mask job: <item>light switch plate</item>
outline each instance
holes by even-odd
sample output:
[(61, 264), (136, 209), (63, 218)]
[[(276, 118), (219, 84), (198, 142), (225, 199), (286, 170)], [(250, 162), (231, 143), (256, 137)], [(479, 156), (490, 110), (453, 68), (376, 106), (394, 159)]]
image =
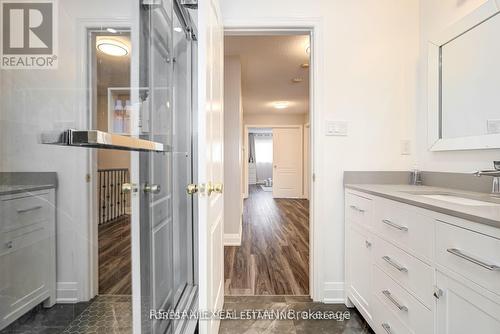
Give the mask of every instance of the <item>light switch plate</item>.
[(329, 136), (347, 136), (348, 134), (348, 122), (346, 121), (327, 121), (326, 126), (326, 135)]

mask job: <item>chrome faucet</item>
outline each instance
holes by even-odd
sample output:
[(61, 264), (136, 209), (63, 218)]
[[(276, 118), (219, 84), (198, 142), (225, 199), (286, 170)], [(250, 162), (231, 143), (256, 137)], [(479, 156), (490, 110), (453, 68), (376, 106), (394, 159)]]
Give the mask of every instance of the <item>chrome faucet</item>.
[(500, 195), (500, 161), (494, 161), (494, 168), (495, 169), (491, 170), (478, 171), (473, 174), (479, 177), (484, 176), (488, 176), (493, 177), (493, 179), (492, 194), (496, 195)]

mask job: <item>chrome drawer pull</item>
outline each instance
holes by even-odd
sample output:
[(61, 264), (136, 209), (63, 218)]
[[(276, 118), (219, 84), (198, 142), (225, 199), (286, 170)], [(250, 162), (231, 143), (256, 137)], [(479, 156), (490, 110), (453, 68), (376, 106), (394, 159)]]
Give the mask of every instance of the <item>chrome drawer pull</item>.
[(459, 250), (454, 248), (449, 248), (451, 249), (447, 249), (447, 252), (473, 263), (491, 271), (500, 271), (500, 266), (493, 264), (489, 264), (483, 261), (466, 254)]
[(393, 260), (388, 256), (383, 256), (382, 259), (395, 268), (399, 271), (402, 272), (408, 272), (408, 269), (402, 266)]
[(382, 325), (382, 328), (387, 332), (385, 333), (391, 334), (393, 333), (389, 324), (387, 323), (382, 323), (381, 327)]
[(401, 231), (408, 231), (408, 227), (399, 225), (389, 220), (385, 219), (381, 221), (388, 225)]
[(351, 205), (350, 208), (361, 213), (363, 213), (367, 210), (361, 209), (358, 207), (354, 205)]
[(400, 304), (392, 295), (389, 290), (383, 290), (382, 292), (386, 298), (392, 302), (399, 310), (403, 311), (408, 312), (408, 308), (405, 306)]
[(17, 210), (17, 213), (20, 214), (29, 212), (38, 210), (42, 208), (42, 206), (36, 206), (34, 207), (25, 209)]

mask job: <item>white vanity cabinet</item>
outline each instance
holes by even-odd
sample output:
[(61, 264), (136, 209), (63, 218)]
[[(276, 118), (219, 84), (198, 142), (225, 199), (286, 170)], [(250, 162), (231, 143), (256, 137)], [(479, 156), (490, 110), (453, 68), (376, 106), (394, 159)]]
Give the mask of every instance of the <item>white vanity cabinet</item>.
[(56, 270), (55, 235), (55, 189), (46, 189), (29, 192), (22, 192), (0, 196), (0, 331), (35, 306), (43, 302), (46, 307), (54, 306), (55, 300)]
[(387, 334), (411, 333), (416, 334), (467, 334), (471, 333), (500, 334), (500, 244), (500, 229), (490, 226), (464, 220), (360, 191), (346, 188), (345, 205), (346, 215), (346, 305), (354, 304), (376, 333)]

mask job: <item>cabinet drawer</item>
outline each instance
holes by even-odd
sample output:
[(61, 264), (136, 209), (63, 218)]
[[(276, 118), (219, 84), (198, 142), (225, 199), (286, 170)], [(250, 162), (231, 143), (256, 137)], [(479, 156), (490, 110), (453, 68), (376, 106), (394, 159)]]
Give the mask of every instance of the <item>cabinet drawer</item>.
[(416, 299), (412, 296), (395, 281), (379, 268), (374, 266), (374, 271), (373, 292), (385, 306), (390, 310), (414, 333), (429, 334), (433, 332), (432, 312)]
[(399, 318), (386, 307), (384, 305), (378, 298), (375, 294), (372, 295), (373, 303), (373, 327), (374, 331), (378, 334), (413, 334), (403, 323)]
[(345, 211), (346, 219), (352, 222), (360, 225), (366, 228), (370, 228), (370, 220), (372, 209), (372, 200), (350, 193), (346, 193), (345, 198)]
[(47, 193), (40, 193), (22, 197), (8, 197), (0, 200), (0, 228), (5, 232), (21, 229), (33, 224), (49, 219), (49, 201)]
[(432, 244), (434, 229), (434, 219), (423, 215), (403, 204), (388, 200), (376, 198), (374, 205), (374, 211), (373, 215), (374, 223), (374, 228), (377, 233), (406, 251), (416, 256), (429, 261), (433, 258), (433, 249)]
[(429, 308), (431, 308), (433, 295), (433, 271), (430, 266), (407, 253), (384, 240), (378, 237), (374, 238), (373, 251), (375, 263), (387, 273), (404, 288), (410, 291)]
[(500, 240), (475, 232), (471, 231), (442, 222), (438, 222), (436, 229), (436, 260), (438, 264), (450, 269), (495, 293), (500, 295)]

